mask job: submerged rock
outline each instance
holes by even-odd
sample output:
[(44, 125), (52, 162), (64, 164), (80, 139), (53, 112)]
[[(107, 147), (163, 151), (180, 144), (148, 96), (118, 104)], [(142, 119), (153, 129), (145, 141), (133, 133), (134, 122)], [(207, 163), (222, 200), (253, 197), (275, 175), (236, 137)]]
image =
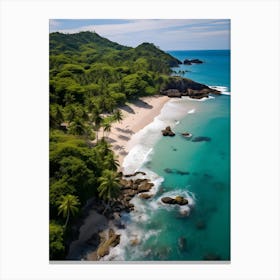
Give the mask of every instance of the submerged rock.
[(185, 237), (180, 237), (178, 240), (178, 246), (181, 251), (185, 251), (186, 249), (187, 241)]
[(200, 220), (196, 222), (196, 228), (199, 230), (204, 230), (206, 227), (206, 225), (204, 221)]
[(204, 255), (203, 260), (209, 261), (214, 260), (221, 260), (221, 258), (218, 254), (214, 253), (206, 253), (208, 254)]
[(199, 136), (194, 138), (193, 137), (192, 142), (200, 142), (204, 141), (207, 142), (211, 141), (211, 138), (209, 137), (203, 136)]

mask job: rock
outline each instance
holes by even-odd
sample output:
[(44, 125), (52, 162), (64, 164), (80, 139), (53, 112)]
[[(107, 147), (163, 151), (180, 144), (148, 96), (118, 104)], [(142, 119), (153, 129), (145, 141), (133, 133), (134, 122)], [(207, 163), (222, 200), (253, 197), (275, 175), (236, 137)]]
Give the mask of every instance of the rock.
[(167, 126), (163, 131), (162, 129), (162, 135), (165, 136), (172, 136), (170, 137), (175, 136), (175, 133), (173, 132), (172, 131), (170, 127), (171, 126)]
[(196, 228), (199, 230), (204, 230), (206, 227), (206, 225), (204, 221), (200, 220), (201, 221), (197, 221), (196, 224)]
[(164, 171), (169, 174), (173, 173), (173, 170), (169, 168), (165, 168)]
[(139, 245), (141, 243), (139, 239), (136, 237), (134, 239), (130, 240), (130, 244), (133, 246)]
[(146, 174), (147, 173), (140, 171), (138, 171), (132, 174), (127, 174), (122, 176), (127, 177), (133, 177), (139, 174), (141, 174), (145, 176)]
[(147, 181), (143, 182), (138, 186), (138, 190), (139, 194), (141, 192), (146, 192), (150, 190), (154, 185), (154, 184)]
[(195, 64), (201, 64), (204, 62), (198, 59), (194, 59), (188, 60), (190, 59), (186, 59), (182, 62), (186, 65), (190, 65), (194, 63)]
[(181, 196), (176, 196), (175, 199), (176, 204), (181, 205), (187, 205), (188, 204), (188, 200)]
[(160, 200), (164, 203), (167, 204), (176, 204), (182, 206), (182, 205), (186, 205), (188, 204), (188, 200), (181, 196), (177, 196), (174, 198), (168, 197), (164, 197)]
[(192, 142), (203, 142), (203, 141), (207, 142), (211, 141), (211, 138), (209, 137), (203, 136), (199, 136), (194, 138), (193, 137)]
[(176, 202), (173, 198), (169, 197), (164, 197), (162, 199), (161, 197), (161, 201), (164, 203), (169, 204), (175, 204)]
[(205, 255), (204, 255), (203, 259), (207, 261), (216, 260), (221, 260), (221, 258), (218, 254), (214, 253), (209, 253)]
[(101, 242), (97, 250), (97, 254), (98, 258), (99, 259), (104, 256), (109, 254), (110, 248), (110, 247), (114, 247), (118, 245), (120, 241), (120, 235), (116, 234), (113, 229), (109, 229), (108, 236), (108, 240), (106, 237), (106, 232), (104, 231), (100, 233), (100, 236)]
[(169, 97), (172, 98), (180, 98), (182, 97), (182, 93), (177, 89), (168, 89), (165, 94)]
[(191, 173), (187, 171), (176, 170), (176, 174), (183, 175), (188, 175)]
[(183, 62), (183, 64), (187, 65), (191, 65), (191, 63), (192, 65), (191, 60), (185, 59)]
[(180, 237), (178, 240), (178, 246), (181, 251), (185, 251), (186, 250), (186, 246), (187, 242), (185, 237)]
[(192, 136), (192, 134), (188, 132), (183, 132), (185, 133), (181, 133), (182, 136), (188, 139), (190, 139)]
[(150, 199), (153, 195), (146, 193), (141, 193), (139, 196), (140, 198), (148, 200), (146, 199)]
[(199, 64), (202, 64), (204, 62), (198, 59), (193, 59), (189, 61), (191, 61), (191, 63)]

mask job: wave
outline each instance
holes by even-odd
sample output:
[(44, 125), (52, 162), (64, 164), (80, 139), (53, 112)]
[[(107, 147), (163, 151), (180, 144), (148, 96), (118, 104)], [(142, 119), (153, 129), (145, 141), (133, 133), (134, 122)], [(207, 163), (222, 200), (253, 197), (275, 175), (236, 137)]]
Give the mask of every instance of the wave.
[(209, 86), (210, 88), (215, 89), (221, 92), (221, 94), (228, 95), (232, 94), (228, 91), (228, 87), (224, 86)]
[(192, 109), (188, 111), (188, 114), (192, 114), (195, 113), (196, 110), (194, 109)]

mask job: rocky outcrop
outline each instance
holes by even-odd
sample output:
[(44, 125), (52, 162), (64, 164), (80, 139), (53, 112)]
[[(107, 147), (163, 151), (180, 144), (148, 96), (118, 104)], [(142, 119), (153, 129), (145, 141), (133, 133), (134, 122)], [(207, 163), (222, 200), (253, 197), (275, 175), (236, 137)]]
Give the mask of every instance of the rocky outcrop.
[(168, 126), (163, 130), (162, 131), (162, 135), (165, 136), (171, 136), (171, 137), (175, 136), (175, 133), (172, 131), (170, 126)]
[(204, 97), (208, 97), (210, 93), (211, 94), (221, 94), (221, 92), (217, 90), (196, 82), (189, 79), (176, 76), (172, 76), (168, 78), (168, 79), (162, 87), (161, 91), (159, 92), (163, 95), (166, 95), (170, 97), (175, 97), (179, 98), (183, 96), (188, 96), (195, 99), (200, 99)]
[(107, 231), (100, 232), (99, 237), (100, 235), (100, 241), (101, 241), (97, 250), (97, 258), (99, 259), (109, 254), (110, 248), (110, 247), (114, 247), (118, 245), (120, 241), (120, 235), (116, 234), (113, 229), (109, 229), (109, 230), (108, 234)]
[(182, 206), (182, 205), (186, 205), (188, 204), (188, 200), (181, 196), (177, 196), (174, 198), (168, 197), (164, 197), (160, 200), (164, 203), (167, 204), (176, 204)]
[(201, 64), (204, 62), (198, 59), (194, 59), (188, 60), (190, 59), (185, 59), (183, 62), (183, 64), (187, 65), (196, 64)]
[(129, 174), (123, 175), (123, 177), (128, 178), (129, 177), (133, 177), (139, 174), (144, 175), (146, 175), (146, 173), (141, 171), (138, 171), (132, 174)]

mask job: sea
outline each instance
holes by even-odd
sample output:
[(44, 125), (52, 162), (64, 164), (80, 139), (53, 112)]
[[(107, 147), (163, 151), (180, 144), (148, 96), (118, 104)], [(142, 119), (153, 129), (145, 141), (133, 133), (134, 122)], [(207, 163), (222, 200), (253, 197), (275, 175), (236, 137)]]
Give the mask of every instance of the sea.
[[(124, 173), (132, 173), (136, 171), (144, 171), (146, 175), (139, 174), (137, 178), (149, 178), (155, 184), (151, 191), (153, 198), (146, 200), (136, 197), (131, 201), (135, 206), (135, 211), (122, 215), (122, 221), (125, 225), (125, 229), (118, 230), (121, 235), (120, 244), (111, 250), (109, 255), (102, 260), (129, 261), (202, 261), (214, 260), (221, 261), (230, 261), (230, 112), (230, 50), (199, 50), (195, 51), (169, 51), (170, 54), (182, 61), (186, 59), (201, 59), (203, 64), (181, 65), (173, 70), (188, 78), (215, 88), (221, 91), (222, 95), (212, 95), (208, 98), (197, 100), (186, 97), (170, 99), (163, 107), (159, 116), (151, 123), (134, 135), (129, 142), (131, 148), (123, 163)], [(183, 206), (163, 204), (160, 198), (182, 196), (188, 199), (188, 204)], [(169, 125), (176, 134), (174, 137), (163, 137), (160, 131)], [(193, 137), (187, 138), (180, 134), (186, 132), (191, 133)]]

